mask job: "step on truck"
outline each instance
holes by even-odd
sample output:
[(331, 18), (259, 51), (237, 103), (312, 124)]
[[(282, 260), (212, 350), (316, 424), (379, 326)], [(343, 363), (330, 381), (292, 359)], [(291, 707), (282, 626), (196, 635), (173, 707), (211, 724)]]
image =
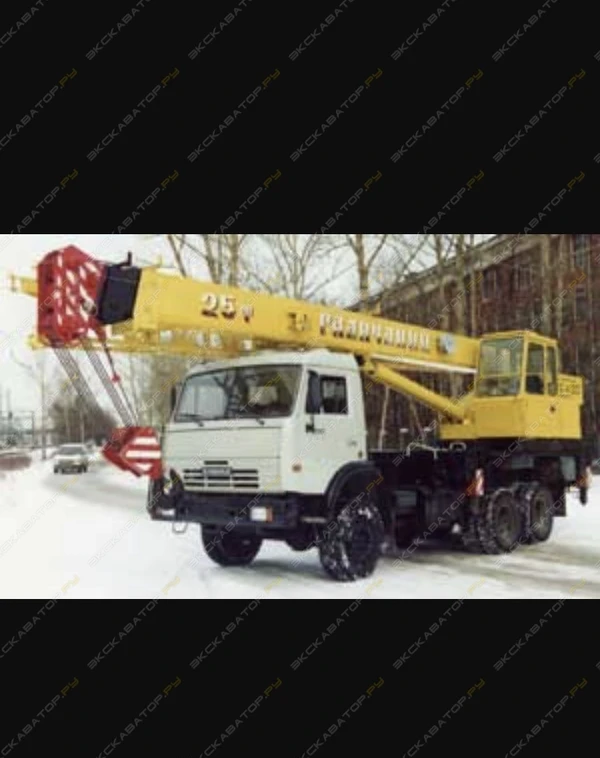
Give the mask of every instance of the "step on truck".
[[(410, 554), (414, 545), (456, 533), (467, 551), (493, 555), (549, 540), (555, 518), (567, 516), (566, 492), (575, 485), (586, 505), (591, 477), (581, 435), (582, 378), (562, 374), (558, 341), (527, 330), (486, 335), (476, 339), (373, 316), (170, 275), (125, 263), (116, 265), (96, 261), (74, 247), (50, 253), (38, 267), (39, 337), (56, 349), (83, 399), (94, 402), (81, 374), (67, 357), (70, 348), (88, 348), (91, 338), (105, 342), (108, 327), (129, 322), (132, 329), (157, 335), (171, 330), (212, 332), (239, 340), (239, 355), (204, 362), (200, 350), (185, 378), (171, 389), (171, 417), (160, 433), (139, 424), (118, 386), (118, 377), (99, 364), (98, 352), (87, 349), (124, 422), (104, 448), (105, 457), (127, 472), (149, 477), (148, 512), (151, 518), (178, 526), (199, 523), (202, 543), (210, 559), (223, 566), (246, 566), (256, 558), (264, 540), (280, 540), (297, 552), (317, 548), (324, 571), (338, 582), (366, 578), (374, 572), (386, 541)], [(435, 411), (435, 445), (416, 439), (403, 450), (368, 450), (364, 398), (376, 383), (402, 393)], [(468, 390), (445, 397), (415, 380), (426, 371), (467, 375)]]

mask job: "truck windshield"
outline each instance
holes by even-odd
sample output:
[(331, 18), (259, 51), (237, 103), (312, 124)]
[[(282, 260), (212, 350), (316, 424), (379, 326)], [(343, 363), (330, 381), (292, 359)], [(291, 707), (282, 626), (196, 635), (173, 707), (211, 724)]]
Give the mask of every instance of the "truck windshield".
[(514, 396), (519, 394), (523, 359), (523, 348), (524, 344), (522, 338), (509, 339), (485, 340), (482, 344), (481, 349), (479, 373), (477, 385), (477, 395), (482, 396)]
[(63, 446), (59, 448), (59, 454), (64, 455), (82, 455), (84, 452), (84, 448), (77, 446)]
[(205, 421), (239, 418), (273, 418), (290, 416), (293, 410), (298, 391), (301, 367), (293, 366), (257, 366), (255, 367), (242, 367), (194, 375), (187, 380), (184, 386), (174, 421), (179, 422), (192, 420)]

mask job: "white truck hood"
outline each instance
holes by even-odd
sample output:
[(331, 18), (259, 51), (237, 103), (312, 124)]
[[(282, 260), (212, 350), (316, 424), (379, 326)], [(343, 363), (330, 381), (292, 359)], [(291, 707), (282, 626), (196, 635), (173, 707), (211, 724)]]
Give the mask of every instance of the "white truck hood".
[(163, 460), (166, 471), (175, 470), (189, 491), (216, 491), (231, 492), (278, 491), (279, 487), (282, 434), (281, 427), (263, 426), (254, 422), (241, 426), (206, 424), (201, 427), (193, 423), (181, 423), (168, 425), (163, 442)]

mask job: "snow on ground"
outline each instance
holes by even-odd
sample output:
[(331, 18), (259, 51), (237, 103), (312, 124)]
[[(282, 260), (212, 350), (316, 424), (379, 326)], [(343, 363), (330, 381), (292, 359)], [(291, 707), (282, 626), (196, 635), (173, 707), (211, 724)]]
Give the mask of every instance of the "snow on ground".
[(374, 578), (351, 584), (339, 584), (325, 577), (316, 550), (297, 554), (281, 543), (266, 541), (254, 564), (245, 568), (222, 568), (213, 563), (203, 551), (197, 526), (191, 525), (184, 535), (173, 534), (171, 525), (150, 521), (145, 510), (147, 480), (138, 480), (96, 459), (87, 475), (53, 475), (52, 462), (36, 460), (28, 470), (0, 474), (0, 598), (166, 598), (170, 599), (219, 598), (373, 598), (600, 598), (600, 478), (596, 479), (588, 507), (581, 507), (575, 494), (569, 497), (569, 517), (555, 520), (555, 529), (549, 543), (523, 548), (508, 556), (474, 556), (440, 545), (427, 545), (407, 560), (382, 559)]

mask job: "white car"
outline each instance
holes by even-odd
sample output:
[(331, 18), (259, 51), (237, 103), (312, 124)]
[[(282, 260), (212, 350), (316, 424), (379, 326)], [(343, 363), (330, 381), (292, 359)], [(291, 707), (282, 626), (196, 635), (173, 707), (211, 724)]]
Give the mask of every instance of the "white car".
[(55, 457), (54, 470), (54, 474), (71, 472), (80, 473), (87, 473), (89, 466), (89, 454), (87, 448), (83, 445), (73, 444), (71, 445), (64, 445), (59, 448)]

